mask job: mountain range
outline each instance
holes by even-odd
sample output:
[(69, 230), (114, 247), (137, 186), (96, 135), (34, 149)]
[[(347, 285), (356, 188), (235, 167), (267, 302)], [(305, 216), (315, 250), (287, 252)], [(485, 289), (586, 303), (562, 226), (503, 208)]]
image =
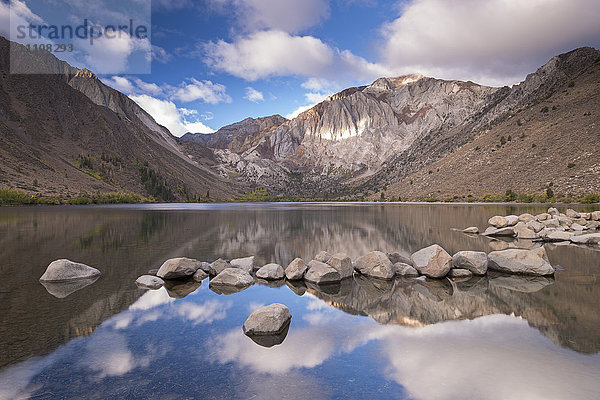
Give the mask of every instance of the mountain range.
[(227, 199), (261, 189), (275, 195), (343, 199), (478, 199), (487, 194), (542, 193), (550, 188), (555, 192), (573, 196), (600, 192), (600, 126), (600, 51), (592, 48), (580, 48), (554, 58), (513, 87), (489, 87), (470, 82), (444, 80), (415, 75), (378, 79), (370, 85), (345, 89), (290, 120), (277, 115), (240, 121), (210, 134), (189, 133), (177, 139), (127, 96), (103, 84), (92, 72), (74, 68), (46, 53), (32, 53), (22, 48), (18, 60), (22, 69), (39, 61), (53, 66), (56, 75), (9, 75), (9, 41), (0, 38), (0, 185), (45, 195), (74, 196), (82, 192), (129, 191), (167, 201), (204, 199), (208, 197)]

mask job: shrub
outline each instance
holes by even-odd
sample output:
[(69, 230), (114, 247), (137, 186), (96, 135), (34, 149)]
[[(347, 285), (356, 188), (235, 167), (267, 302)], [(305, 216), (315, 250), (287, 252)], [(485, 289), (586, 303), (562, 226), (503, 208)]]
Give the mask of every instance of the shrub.
[(570, 81), (572, 82), (569, 82), (568, 87), (570, 87), (570, 88), (575, 86), (575, 82), (574, 81)]
[(515, 201), (517, 197), (516, 193), (512, 190), (510, 189), (505, 191), (505, 201), (510, 202)]
[(575, 164), (571, 162), (570, 161), (567, 165), (567, 169), (568, 167), (569, 169), (575, 167)]
[(578, 202), (583, 203), (589, 204), (596, 203), (600, 203), (600, 194), (588, 194), (578, 198)]
[(549, 109), (546, 105), (545, 108), (544, 106), (541, 110), (542, 113), (548, 113)]

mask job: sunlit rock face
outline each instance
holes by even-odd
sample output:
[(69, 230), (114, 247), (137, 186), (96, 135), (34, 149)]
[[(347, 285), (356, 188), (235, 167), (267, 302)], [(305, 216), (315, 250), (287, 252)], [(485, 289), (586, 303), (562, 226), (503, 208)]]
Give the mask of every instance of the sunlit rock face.
[(271, 145), (274, 159), (310, 167), (322, 173), (356, 171), (362, 168), (376, 169), (390, 157), (408, 148), (413, 142), (437, 130), (448, 129), (466, 122), (483, 109), (488, 100), (498, 89), (477, 85), (470, 82), (446, 81), (414, 75), (395, 78), (381, 78), (368, 86), (347, 89), (333, 96), (289, 122), (282, 125), (265, 138)]

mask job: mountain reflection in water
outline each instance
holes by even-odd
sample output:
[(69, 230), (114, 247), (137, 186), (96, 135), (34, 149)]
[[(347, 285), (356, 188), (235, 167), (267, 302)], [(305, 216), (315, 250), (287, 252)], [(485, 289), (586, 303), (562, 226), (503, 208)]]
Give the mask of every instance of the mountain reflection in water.
[[(187, 206), (73, 207), (0, 209), (0, 247), (4, 256), (0, 271), (0, 399), (48, 393), (64, 397), (104, 397), (153, 396), (231, 398), (273, 398), (284, 394), (290, 398), (373, 397), (406, 398), (554, 398), (599, 398), (600, 313), (597, 307), (600, 296), (600, 253), (596, 249), (546, 244), (551, 264), (562, 267), (553, 278), (508, 276), (493, 273), (465, 281), (398, 279), (389, 283), (356, 276), (337, 285), (323, 287), (295, 282), (259, 283), (237, 294), (220, 296), (210, 291), (207, 279), (201, 285), (183, 282), (153, 292), (136, 289), (134, 279), (172, 257), (183, 256), (205, 260), (256, 255), (258, 264), (275, 262), (286, 266), (295, 256), (309, 259), (319, 251), (345, 252), (353, 259), (372, 250), (397, 251), (405, 255), (436, 242), (451, 253), (461, 250), (491, 251), (496, 246), (532, 245), (523, 243), (499, 242), (450, 230), (473, 225), (484, 227), (489, 215), (543, 211), (540, 207), (405, 205), (280, 205)], [(273, 302), (284, 302), (294, 315), (286, 339), (270, 348), (260, 346), (244, 335), (240, 326), (254, 308)], [(68, 258), (97, 267), (103, 272), (101, 278), (85, 287), (46, 288), (37, 282), (50, 260)]]

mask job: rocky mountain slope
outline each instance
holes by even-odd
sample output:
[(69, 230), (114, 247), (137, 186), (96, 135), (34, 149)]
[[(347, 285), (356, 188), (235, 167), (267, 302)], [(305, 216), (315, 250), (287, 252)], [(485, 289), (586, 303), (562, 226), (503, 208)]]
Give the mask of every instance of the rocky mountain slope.
[(106, 86), (89, 71), (74, 68), (45, 52), (30, 52), (21, 46), (15, 46), (18, 51), (11, 52), (12, 61), (26, 71), (28, 65), (43, 63), (56, 73), (51, 75), (22, 75), (10, 74), (9, 53), (10, 42), (0, 36), (0, 186), (53, 197), (77, 196), (82, 193), (132, 192), (166, 201), (194, 199), (209, 193), (214, 197), (229, 197), (237, 193), (232, 185), (226, 183), (205, 164), (214, 161), (214, 154), (197, 152), (197, 159), (191, 159), (174, 137), (124, 94)]
[[(222, 175), (235, 176), (280, 193), (312, 195), (329, 191), (333, 197), (378, 195), (388, 185), (396, 185), (388, 194), (413, 199), (424, 199), (436, 194), (440, 196), (479, 196), (485, 193), (503, 193), (508, 185), (525, 192), (536, 193), (550, 181), (565, 189), (575, 193), (598, 191), (599, 178), (591, 176), (578, 180), (569, 178), (575, 170), (547, 167), (567, 164), (575, 159), (587, 159), (580, 163), (581, 173), (592, 173), (598, 166), (589, 155), (598, 153), (597, 107), (599, 50), (582, 48), (553, 58), (518, 86), (497, 88), (482, 86), (471, 82), (447, 81), (415, 75), (378, 79), (371, 85), (346, 89), (291, 120), (256, 131), (256, 124), (250, 141), (246, 140), (245, 121), (228, 127), (203, 144), (216, 150)], [(536, 176), (546, 183), (533, 182), (513, 173), (530, 167), (531, 142), (511, 140), (510, 146), (492, 150), (498, 157), (506, 147), (511, 149), (506, 167), (498, 170), (499, 164), (486, 158), (484, 147), (475, 145), (477, 162), (464, 163), (465, 158), (456, 156), (458, 150), (487, 134), (499, 141), (502, 136), (520, 137), (525, 129), (529, 129), (529, 136), (538, 135), (551, 147), (540, 146), (536, 152), (551, 148), (554, 152), (545, 165), (536, 165)], [(446, 182), (445, 190), (431, 186), (429, 167), (442, 159), (446, 160), (448, 174), (440, 176), (439, 182)], [(527, 128), (511, 129), (505, 125), (520, 113), (525, 113), (520, 125), (527, 121)], [(565, 135), (589, 142), (585, 150), (565, 140)], [(489, 184), (482, 186), (480, 182), (483, 176), (488, 176)], [(555, 110), (539, 113), (547, 105)], [(421, 171), (418, 179), (423, 185), (416, 184), (415, 174)], [(477, 165), (477, 179), (472, 172), (473, 165)], [(503, 180), (494, 179), (503, 170)], [(454, 182), (460, 182), (462, 186), (454, 188)]]

